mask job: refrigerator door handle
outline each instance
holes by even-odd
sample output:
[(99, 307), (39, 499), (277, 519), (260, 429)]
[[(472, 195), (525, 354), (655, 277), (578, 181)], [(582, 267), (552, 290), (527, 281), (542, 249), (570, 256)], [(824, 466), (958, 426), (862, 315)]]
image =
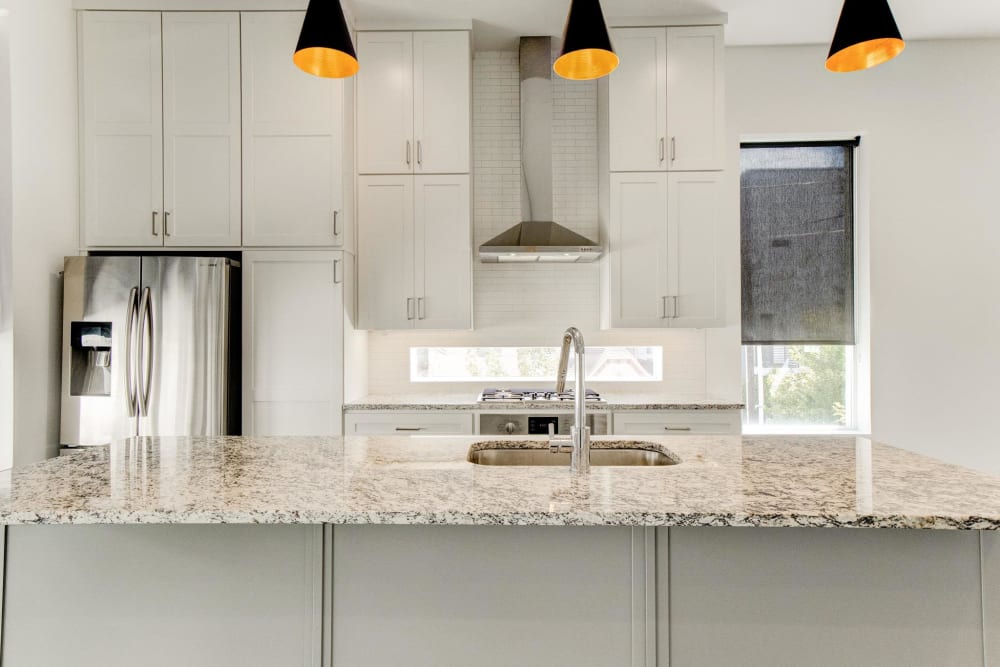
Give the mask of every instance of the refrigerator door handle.
[(138, 408), (136, 391), (135, 362), (134, 358), (135, 346), (133, 338), (135, 325), (138, 314), (138, 287), (132, 287), (128, 299), (126, 315), (125, 367), (126, 403), (129, 418), (136, 416)]
[(139, 402), (140, 416), (148, 416), (151, 384), (154, 338), (152, 318), (151, 292), (149, 287), (144, 287), (139, 307), (140, 325), (138, 338), (139, 382)]

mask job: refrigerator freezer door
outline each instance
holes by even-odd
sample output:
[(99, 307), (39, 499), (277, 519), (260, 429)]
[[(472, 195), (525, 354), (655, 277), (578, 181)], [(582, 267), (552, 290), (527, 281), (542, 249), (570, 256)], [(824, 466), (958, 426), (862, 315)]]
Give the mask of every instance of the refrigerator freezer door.
[(135, 257), (67, 257), (64, 265), (63, 351), (60, 443), (65, 446), (84, 446), (105, 444), (135, 435), (136, 423), (127, 371), (132, 364), (134, 351), (126, 337), (131, 317), (133, 332), (137, 327), (135, 298), (140, 284), (140, 259)]
[(148, 303), (148, 309), (140, 307), (139, 356), (140, 436), (211, 436), (227, 434), (229, 415), (231, 276), (231, 262), (223, 258), (169, 257), (143, 257), (141, 301)]

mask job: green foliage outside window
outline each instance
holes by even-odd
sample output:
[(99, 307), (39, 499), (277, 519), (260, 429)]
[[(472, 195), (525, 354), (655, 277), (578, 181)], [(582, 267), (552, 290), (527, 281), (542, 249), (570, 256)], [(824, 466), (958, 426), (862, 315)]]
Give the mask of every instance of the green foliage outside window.
[(845, 396), (846, 384), (846, 347), (838, 345), (821, 346), (789, 346), (787, 350), (789, 361), (794, 362), (779, 369), (772, 369), (763, 379), (767, 421), (776, 424), (846, 424)]

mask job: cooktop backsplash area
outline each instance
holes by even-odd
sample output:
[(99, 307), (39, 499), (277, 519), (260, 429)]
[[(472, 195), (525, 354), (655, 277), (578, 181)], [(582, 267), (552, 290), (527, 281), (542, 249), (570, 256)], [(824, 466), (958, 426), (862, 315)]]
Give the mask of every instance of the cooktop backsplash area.
[[(482, 383), (410, 383), (410, 346), (557, 346), (562, 329), (571, 324), (586, 332), (588, 345), (658, 345), (664, 348), (663, 381), (619, 386), (619, 391), (644, 391), (692, 395), (712, 390), (706, 372), (707, 337), (704, 330), (660, 330), (600, 331), (600, 262), (588, 264), (486, 264), (475, 261), (474, 266), (474, 331), (425, 331), (373, 332), (369, 334), (369, 390), (375, 394), (466, 391), (479, 392)], [(473, 62), (474, 248), (521, 221), (520, 83), (517, 51), (476, 51)], [(599, 229), (598, 132), (597, 84), (553, 77), (552, 169), (553, 173), (553, 218), (565, 227), (603, 244)], [(558, 53), (558, 40), (553, 41), (553, 52)]]

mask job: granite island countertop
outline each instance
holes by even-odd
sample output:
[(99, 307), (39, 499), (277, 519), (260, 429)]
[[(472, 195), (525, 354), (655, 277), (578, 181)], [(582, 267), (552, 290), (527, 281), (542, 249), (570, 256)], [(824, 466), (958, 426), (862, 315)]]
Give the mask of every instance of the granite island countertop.
[[(0, 524), (274, 523), (512, 525), (572, 525), (935, 528), (940, 529), (1000, 529), (1000, 479), (861, 438), (845, 436), (680, 436), (643, 438), (650, 446), (682, 459), (679, 465), (644, 468), (594, 467), (588, 475), (572, 474), (567, 467), (491, 467), (474, 465), (465, 460), (470, 446), (484, 437), (412, 436), (406, 437), (142, 438), (94, 448), (0, 474)], [(541, 445), (524, 437), (503, 440), (521, 448)], [(613, 437), (597, 437), (595, 447), (605, 446)]]
[[(535, 401), (502, 401), (480, 402), (477, 393), (463, 394), (392, 394), (370, 395), (344, 404), (344, 412), (395, 411), (479, 411), (484, 412), (573, 411), (573, 402)], [(586, 403), (588, 411), (728, 410), (741, 410), (745, 405), (741, 402), (700, 395), (669, 395), (654, 393), (602, 393), (606, 401)]]

